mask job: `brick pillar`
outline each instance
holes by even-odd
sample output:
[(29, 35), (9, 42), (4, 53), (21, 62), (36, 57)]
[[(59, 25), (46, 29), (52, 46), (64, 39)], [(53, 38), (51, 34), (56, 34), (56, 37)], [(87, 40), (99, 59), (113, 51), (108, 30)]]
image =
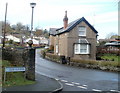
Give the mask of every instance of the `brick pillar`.
[(34, 82), (35, 78), (35, 49), (33, 48), (27, 48), (29, 49), (25, 49), (25, 60), (26, 74), (26, 78), (30, 80), (33, 80)]

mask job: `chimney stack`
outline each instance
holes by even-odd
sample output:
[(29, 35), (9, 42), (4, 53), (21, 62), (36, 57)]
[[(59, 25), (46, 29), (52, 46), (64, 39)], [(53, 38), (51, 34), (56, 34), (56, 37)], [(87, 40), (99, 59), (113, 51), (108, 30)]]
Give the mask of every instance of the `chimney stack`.
[(64, 29), (66, 29), (68, 25), (68, 22), (67, 11), (65, 11), (65, 15), (63, 19), (64, 27)]

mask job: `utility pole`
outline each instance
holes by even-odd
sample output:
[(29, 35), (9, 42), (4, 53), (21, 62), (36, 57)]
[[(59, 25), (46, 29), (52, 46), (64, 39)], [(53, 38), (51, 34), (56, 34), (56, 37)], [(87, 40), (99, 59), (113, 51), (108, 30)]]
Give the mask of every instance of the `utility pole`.
[(3, 39), (3, 49), (5, 46), (5, 39), (6, 27), (6, 23), (7, 13), (7, 9), (8, 3), (6, 3), (6, 7), (5, 14), (5, 21), (4, 26)]

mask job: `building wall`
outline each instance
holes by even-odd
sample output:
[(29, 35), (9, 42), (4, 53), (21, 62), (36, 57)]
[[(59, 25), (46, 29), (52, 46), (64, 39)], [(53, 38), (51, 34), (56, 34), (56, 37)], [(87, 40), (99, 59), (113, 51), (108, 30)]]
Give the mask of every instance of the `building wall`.
[[(77, 25), (74, 29), (71, 29), (73, 30), (69, 32), (68, 37), (68, 45), (69, 43), (68, 48), (68, 56), (71, 57), (82, 59), (95, 59), (96, 57), (96, 33), (90, 29), (90, 28), (85, 22), (81, 22), (81, 23)], [(74, 53), (74, 43), (78, 43), (78, 40), (82, 38), (86, 38), (91, 45), (90, 46), (90, 53), (88, 56), (87, 54), (81, 55), (80, 54), (76, 55)], [(78, 27), (81, 26), (85, 26), (86, 28), (86, 37), (84, 37), (78, 36)]]
[(55, 41), (54, 40), (55, 36), (50, 35), (49, 39), (50, 41), (49, 45), (53, 45), (54, 47), (54, 43)]
[[(54, 46), (54, 54), (61, 55), (63, 55), (67, 56), (68, 52), (67, 54), (68, 50), (67, 52), (67, 45), (68, 47), (67, 42), (67, 36), (68, 34), (66, 32), (65, 34), (57, 35), (54, 40), (55, 41)], [(58, 53), (56, 53), (56, 43), (58, 46)]]

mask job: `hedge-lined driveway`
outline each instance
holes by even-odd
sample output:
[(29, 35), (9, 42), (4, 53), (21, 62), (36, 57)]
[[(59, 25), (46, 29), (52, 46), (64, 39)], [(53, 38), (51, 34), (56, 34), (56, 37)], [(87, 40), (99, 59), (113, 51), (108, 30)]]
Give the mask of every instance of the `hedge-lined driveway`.
[(55, 78), (61, 82), (62, 82), (63, 86), (63, 91), (117, 91), (118, 93), (118, 73), (112, 72), (103, 71), (92, 69), (87, 69), (74, 67), (70, 66), (57, 63), (50, 61), (47, 60), (40, 57), (40, 51), (38, 48), (36, 51), (36, 72), (42, 74), (43, 74), (50, 77)]

